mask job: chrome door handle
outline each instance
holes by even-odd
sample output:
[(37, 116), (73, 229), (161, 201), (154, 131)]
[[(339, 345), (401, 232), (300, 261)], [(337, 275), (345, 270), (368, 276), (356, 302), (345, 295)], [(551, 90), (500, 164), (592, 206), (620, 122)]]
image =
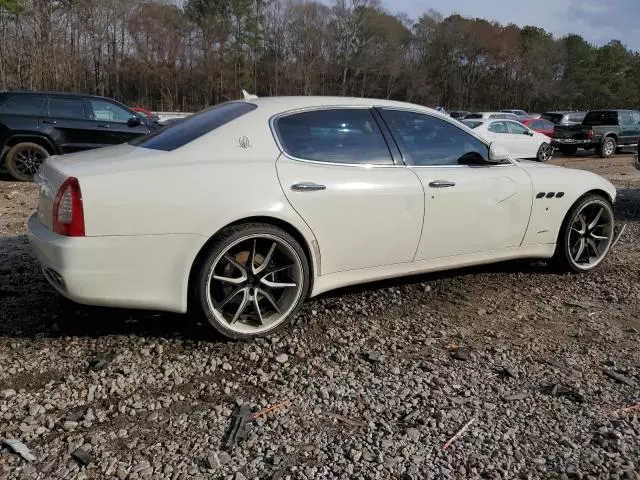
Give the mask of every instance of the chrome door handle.
[(325, 185), (318, 184), (310, 182), (301, 182), (303, 183), (298, 183), (291, 186), (291, 190), (299, 192), (321, 191), (326, 189)]
[(55, 124), (58, 122), (55, 120), (42, 120), (42, 123), (49, 124)]
[(98, 124), (97, 126), (100, 128), (110, 128), (110, 125), (108, 124)]
[(451, 187), (455, 186), (455, 182), (446, 180), (437, 180), (430, 182), (428, 185), (433, 188), (444, 188)]

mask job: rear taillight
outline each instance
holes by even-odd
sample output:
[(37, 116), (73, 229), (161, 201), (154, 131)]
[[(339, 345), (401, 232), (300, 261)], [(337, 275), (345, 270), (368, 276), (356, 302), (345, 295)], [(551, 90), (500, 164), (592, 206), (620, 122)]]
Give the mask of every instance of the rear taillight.
[(82, 197), (79, 183), (77, 179), (73, 177), (69, 177), (62, 185), (58, 191), (53, 207), (53, 212), (52, 225), (53, 231), (61, 235), (76, 237), (80, 237), (85, 236), (84, 217)]
[(591, 140), (593, 139), (593, 129), (589, 129), (588, 132), (588, 139)]

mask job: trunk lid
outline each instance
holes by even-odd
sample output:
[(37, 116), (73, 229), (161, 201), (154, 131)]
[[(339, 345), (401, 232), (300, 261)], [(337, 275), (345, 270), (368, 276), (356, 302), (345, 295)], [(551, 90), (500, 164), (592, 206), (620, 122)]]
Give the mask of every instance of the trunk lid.
[(38, 216), (41, 223), (48, 228), (52, 228), (53, 205), (59, 189), (67, 178), (74, 177), (79, 180), (81, 192), (82, 190), (82, 177), (98, 175), (119, 171), (125, 168), (130, 169), (141, 168), (155, 162), (150, 159), (165, 155), (165, 152), (123, 144), (109, 147), (91, 150), (60, 156), (49, 157), (41, 166), (35, 178), (39, 188)]

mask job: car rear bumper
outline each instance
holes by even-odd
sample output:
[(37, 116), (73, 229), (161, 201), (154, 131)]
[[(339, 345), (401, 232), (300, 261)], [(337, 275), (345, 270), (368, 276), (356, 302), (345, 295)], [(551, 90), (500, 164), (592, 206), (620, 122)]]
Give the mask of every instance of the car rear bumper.
[(191, 264), (206, 239), (198, 235), (153, 235), (86, 237), (67, 237), (56, 234), (43, 225), (36, 214), (32, 214), (28, 222), (27, 235), (35, 255), (42, 267), (45, 277), (58, 292), (70, 299), (79, 303), (102, 306), (159, 310), (186, 313), (188, 281)]
[(565, 146), (577, 146), (575, 147), (590, 146), (592, 141), (588, 140), (563, 139), (554, 138), (552, 140), (552, 145), (556, 147)]

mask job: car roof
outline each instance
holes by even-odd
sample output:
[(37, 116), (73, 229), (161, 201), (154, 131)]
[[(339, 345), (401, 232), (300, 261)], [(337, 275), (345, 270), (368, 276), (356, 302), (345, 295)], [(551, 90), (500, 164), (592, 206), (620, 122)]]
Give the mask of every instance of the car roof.
[(309, 108), (328, 107), (391, 107), (414, 110), (432, 114), (439, 117), (448, 119), (450, 117), (425, 106), (403, 102), (381, 99), (353, 97), (311, 96), (283, 96), (279, 97), (260, 97), (247, 100), (241, 100), (255, 105), (266, 114), (273, 115), (294, 110), (300, 110)]
[(85, 98), (91, 98), (104, 100), (111, 101), (118, 101), (111, 98), (101, 96), (82, 93), (76, 92), (61, 92), (45, 91), (23, 90), (3, 90), (5, 91), (0, 91), (0, 95), (35, 95), (58, 96), (74, 97)]

